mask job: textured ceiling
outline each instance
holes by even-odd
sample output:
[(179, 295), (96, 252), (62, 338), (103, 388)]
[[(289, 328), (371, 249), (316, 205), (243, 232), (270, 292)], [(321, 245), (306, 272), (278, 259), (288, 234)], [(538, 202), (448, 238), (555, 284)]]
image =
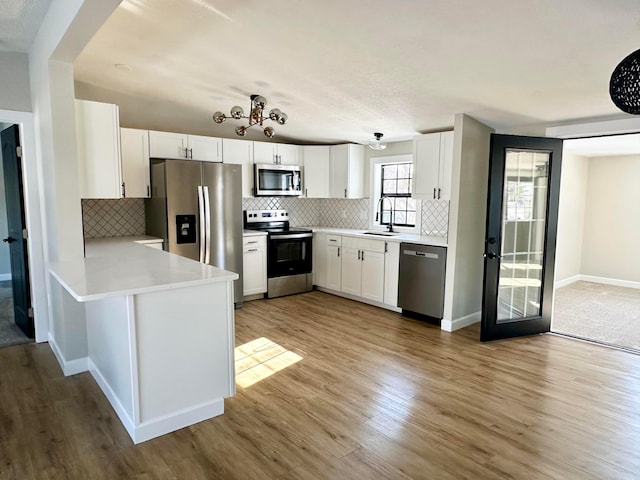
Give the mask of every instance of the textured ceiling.
[[(143, 104), (180, 110), (211, 135), (232, 137), (236, 121), (217, 126), (210, 119), (215, 110), (226, 112), (237, 103), (247, 110), (250, 93), (261, 94), (289, 115), (289, 124), (275, 127), (278, 136), (303, 142), (367, 142), (376, 130), (385, 133), (385, 140), (405, 139), (421, 132), (452, 126), (455, 113), (467, 113), (498, 129), (583, 118), (621, 116), (607, 95), (610, 74), (621, 59), (640, 47), (640, 11), (637, 0), (548, 0), (526, 1), (500, 0), (399, 0), (332, 0), (316, 1), (270, 0), (125, 0), (75, 62), (75, 80), (137, 99)], [(114, 68), (115, 64), (128, 64), (132, 69)]]
[(37, 32), (41, 22), (49, 6), (51, 0), (0, 0), (0, 51), (27, 52)]

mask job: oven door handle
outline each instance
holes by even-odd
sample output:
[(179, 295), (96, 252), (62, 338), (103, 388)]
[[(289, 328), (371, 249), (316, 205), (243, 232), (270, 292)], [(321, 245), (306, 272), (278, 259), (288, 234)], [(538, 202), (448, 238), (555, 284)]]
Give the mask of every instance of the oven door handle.
[(283, 239), (291, 239), (308, 238), (312, 238), (313, 234), (314, 233), (299, 233), (297, 234), (286, 234), (272, 235), (268, 237), (271, 239), (276, 239), (274, 240)]

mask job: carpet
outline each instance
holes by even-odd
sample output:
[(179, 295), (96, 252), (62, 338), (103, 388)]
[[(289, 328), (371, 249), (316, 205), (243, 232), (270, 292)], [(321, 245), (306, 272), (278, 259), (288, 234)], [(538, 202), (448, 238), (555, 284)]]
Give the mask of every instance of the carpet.
[(31, 342), (32, 340), (25, 335), (15, 323), (14, 318), (13, 301), (11, 281), (0, 281), (0, 347)]
[(554, 310), (551, 325), (551, 331), (632, 349), (640, 350), (640, 290), (583, 281), (579, 281), (564, 287), (556, 289), (555, 296)]

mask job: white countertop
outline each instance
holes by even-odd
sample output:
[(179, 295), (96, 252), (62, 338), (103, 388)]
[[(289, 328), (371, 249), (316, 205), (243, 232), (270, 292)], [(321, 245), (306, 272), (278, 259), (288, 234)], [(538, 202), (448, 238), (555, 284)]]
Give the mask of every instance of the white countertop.
[(374, 239), (398, 243), (403, 242), (428, 245), (442, 247), (447, 247), (447, 238), (412, 234), (397, 234), (392, 236), (380, 235), (372, 235), (364, 234), (364, 232), (370, 230), (342, 229), (333, 227), (311, 226), (306, 226), (303, 228), (308, 228), (316, 232), (331, 233), (339, 235), (358, 237), (361, 238)]
[(49, 267), (49, 271), (78, 302), (86, 302), (111, 296), (130, 295), (210, 283), (223, 282), (238, 279), (238, 274), (200, 263), (183, 257), (135, 243), (130, 237), (115, 237), (110, 239), (87, 239), (87, 252), (93, 252), (87, 258), (53, 263)]
[(104, 255), (108, 255), (113, 248), (117, 248), (120, 246), (127, 246), (134, 242), (140, 244), (146, 244), (161, 243), (164, 241), (160, 238), (146, 235), (140, 235), (138, 236), (104, 237), (94, 238), (85, 238), (85, 257), (92, 257)]

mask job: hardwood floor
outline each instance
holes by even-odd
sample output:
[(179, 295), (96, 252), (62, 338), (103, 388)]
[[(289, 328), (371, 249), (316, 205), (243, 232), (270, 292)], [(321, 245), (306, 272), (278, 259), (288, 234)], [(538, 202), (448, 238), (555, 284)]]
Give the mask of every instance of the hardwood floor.
[(226, 414), (183, 430), (134, 446), (89, 373), (64, 378), (47, 344), (27, 344), (0, 349), (0, 479), (268, 479), (586, 479), (638, 479), (640, 470), (640, 356), (550, 335), (481, 344), (477, 325), (453, 334), (394, 313), (318, 292), (248, 303), (236, 315), (237, 346), (263, 336), (303, 358), (247, 388), (238, 387), (237, 396), (226, 401)]

